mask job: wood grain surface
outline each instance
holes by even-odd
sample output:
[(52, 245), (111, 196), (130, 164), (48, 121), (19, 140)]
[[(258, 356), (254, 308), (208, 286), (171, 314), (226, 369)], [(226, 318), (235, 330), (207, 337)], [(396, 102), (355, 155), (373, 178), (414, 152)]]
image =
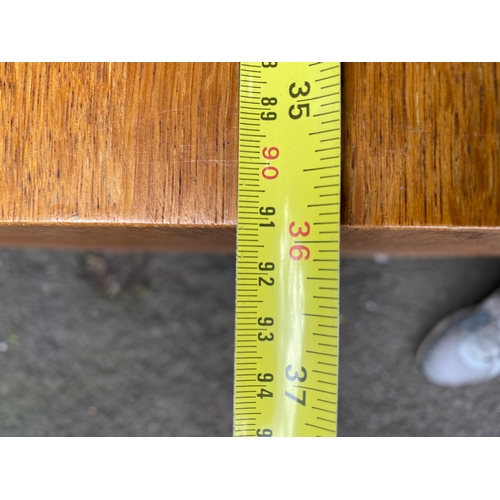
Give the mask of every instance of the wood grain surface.
[[(236, 214), (238, 109), (238, 63), (0, 63), (0, 245), (148, 248), (234, 251)], [(497, 63), (343, 63), (342, 68), (342, 149), (342, 253), (355, 255), (372, 253), (500, 255), (500, 116)]]
[(498, 80), (499, 64), (489, 63), (355, 63), (343, 65), (343, 147), (342, 180), (343, 224), (355, 226), (399, 226), (500, 227), (500, 115)]
[(238, 110), (237, 105), (238, 64), (222, 63), (9, 63), (0, 65), (0, 176), (0, 222), (19, 222), (128, 223), (182, 225), (234, 225), (236, 192)]

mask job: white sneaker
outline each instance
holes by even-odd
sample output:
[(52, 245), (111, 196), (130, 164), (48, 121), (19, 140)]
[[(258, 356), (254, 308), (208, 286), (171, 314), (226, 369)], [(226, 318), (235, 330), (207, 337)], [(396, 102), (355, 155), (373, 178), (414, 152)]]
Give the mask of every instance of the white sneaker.
[(475, 384), (490, 380), (500, 374), (500, 290), (498, 290), (476, 307), (460, 310), (439, 322), (426, 337), (420, 346), (417, 355), (417, 363), (427, 378), (435, 384), (446, 386), (459, 386)]

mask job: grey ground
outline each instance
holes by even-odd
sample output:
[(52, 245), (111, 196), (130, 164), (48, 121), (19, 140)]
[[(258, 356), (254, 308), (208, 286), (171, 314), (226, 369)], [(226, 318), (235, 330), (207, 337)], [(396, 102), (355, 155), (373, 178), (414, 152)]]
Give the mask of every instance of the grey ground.
[[(102, 254), (4, 249), (0, 251), (0, 436), (231, 436), (232, 400), (235, 257), (187, 254)], [(500, 436), (500, 380), (461, 389), (439, 388), (427, 382), (415, 367), (414, 356), (419, 341), (439, 319), (458, 308), (476, 303), (500, 285), (500, 259), (376, 260), (344, 259), (341, 264), (341, 310), (342, 316), (340, 352), (339, 436)]]

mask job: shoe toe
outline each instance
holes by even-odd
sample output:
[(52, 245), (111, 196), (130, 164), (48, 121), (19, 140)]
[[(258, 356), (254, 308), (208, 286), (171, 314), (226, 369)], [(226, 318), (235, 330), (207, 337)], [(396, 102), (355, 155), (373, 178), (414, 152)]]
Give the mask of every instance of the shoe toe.
[(466, 362), (460, 354), (459, 345), (459, 335), (447, 333), (426, 350), (422, 357), (422, 371), (429, 381), (439, 385), (448, 386), (457, 386), (473, 384), (485, 381), (490, 378), (490, 369), (486, 366), (484, 367), (472, 366)]

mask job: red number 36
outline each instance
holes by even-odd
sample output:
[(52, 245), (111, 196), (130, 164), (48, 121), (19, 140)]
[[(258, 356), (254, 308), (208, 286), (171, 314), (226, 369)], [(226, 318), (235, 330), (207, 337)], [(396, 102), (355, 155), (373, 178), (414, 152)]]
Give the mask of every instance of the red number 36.
[(306, 229), (304, 232), (302, 227), (299, 227), (297, 231), (293, 231), (293, 227), (295, 226), (295, 222), (292, 222), (289, 226), (289, 230), (290, 234), (292, 237), (305, 236), (309, 235), (310, 230), (310, 226), (308, 222), (304, 223)]

